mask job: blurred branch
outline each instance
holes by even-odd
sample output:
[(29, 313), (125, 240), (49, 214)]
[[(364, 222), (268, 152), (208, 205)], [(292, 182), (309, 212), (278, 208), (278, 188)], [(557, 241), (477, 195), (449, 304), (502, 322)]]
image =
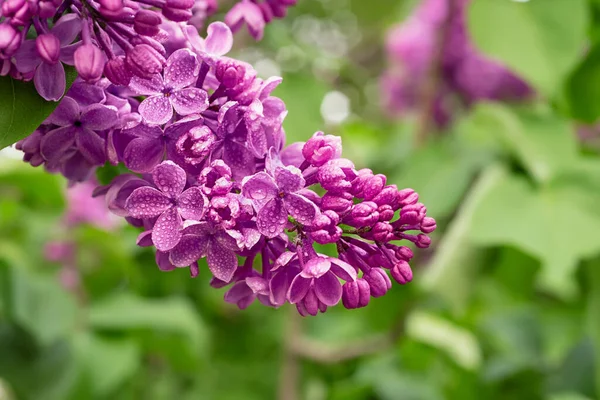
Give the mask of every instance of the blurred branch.
[(417, 147), (423, 145), (426, 141), (432, 126), (434, 119), (434, 112), (436, 96), (442, 82), (443, 64), (445, 49), (447, 44), (453, 17), (454, 17), (456, 6), (456, 0), (448, 0), (448, 7), (445, 19), (436, 32), (435, 45), (431, 60), (424, 80), (421, 84), (419, 98), (419, 102), (417, 105), (417, 121), (415, 131), (415, 138)]
[(411, 307), (407, 306), (396, 318), (396, 324), (387, 333), (375, 335), (370, 337), (335, 346), (303, 336), (297, 338), (292, 344), (292, 350), (299, 356), (312, 361), (324, 364), (332, 364), (350, 360), (364, 356), (382, 352), (394, 346), (398, 340), (405, 333), (405, 324), (406, 316)]
[(301, 334), (301, 318), (297, 313), (296, 308), (289, 304), (286, 311), (285, 320), (286, 327), (285, 328), (283, 343), (283, 353), (282, 366), (279, 379), (278, 400), (299, 400), (299, 360), (295, 351), (295, 343), (298, 341)]

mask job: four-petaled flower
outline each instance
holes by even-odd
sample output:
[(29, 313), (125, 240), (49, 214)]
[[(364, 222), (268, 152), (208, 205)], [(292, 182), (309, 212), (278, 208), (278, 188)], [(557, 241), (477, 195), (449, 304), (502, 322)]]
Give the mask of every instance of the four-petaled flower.
[(199, 187), (193, 186), (184, 191), (186, 183), (186, 174), (184, 170), (171, 161), (164, 161), (153, 169), (152, 174), (153, 181), (157, 188), (146, 186), (135, 189), (127, 199), (125, 207), (131, 218), (148, 219), (158, 217), (152, 229), (152, 241), (157, 249), (161, 251), (169, 251), (178, 244), (182, 236), (183, 219), (198, 221), (202, 219), (208, 205), (208, 201)]
[(210, 223), (202, 223), (194, 224), (184, 229), (183, 236), (179, 242), (170, 252), (170, 259), (174, 266), (186, 266), (201, 258), (206, 257), (208, 265), (214, 277), (224, 282), (230, 282), (238, 266), (238, 262), (235, 252), (240, 250), (234, 238), (221, 228)]
[(288, 215), (292, 216), (296, 221), (304, 225), (311, 225), (318, 213), (316, 205), (309, 199), (298, 193), (305, 185), (305, 181), (299, 169), (292, 166), (284, 167), (280, 166), (275, 168), (273, 177), (265, 172), (260, 172), (243, 180), (242, 187), (242, 195), (254, 201), (254, 205), (258, 212), (257, 217), (257, 227), (260, 233), (270, 238), (276, 237), (283, 232), (288, 219)]
[(97, 133), (111, 128), (118, 122), (118, 115), (115, 107), (98, 104), (94, 104), (82, 110), (76, 101), (69, 97), (65, 97), (45, 122), (58, 126), (58, 128), (47, 133), (41, 140), (40, 149), (44, 158), (50, 162), (58, 162), (69, 153), (68, 151), (74, 144), (88, 162), (94, 165), (101, 165), (106, 161), (105, 150), (105, 140)]
[(181, 116), (200, 113), (208, 108), (208, 97), (205, 90), (194, 87), (200, 71), (200, 65), (194, 53), (187, 49), (181, 49), (174, 52), (167, 60), (163, 78), (159, 73), (147, 80), (136, 76), (132, 78), (129, 88), (138, 94), (148, 96), (139, 106), (138, 111), (147, 124), (163, 125), (173, 118), (173, 109)]

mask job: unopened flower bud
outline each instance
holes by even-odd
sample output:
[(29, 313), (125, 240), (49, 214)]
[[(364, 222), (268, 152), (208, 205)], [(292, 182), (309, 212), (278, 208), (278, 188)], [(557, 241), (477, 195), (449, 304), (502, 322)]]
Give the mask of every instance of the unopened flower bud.
[(2, 23), (0, 26), (0, 56), (9, 56), (15, 53), (19, 47), (21, 42), (21, 38), (18, 31), (9, 24), (7, 23)]
[(41, 58), (48, 64), (55, 64), (59, 61), (60, 51), (60, 40), (54, 35), (49, 33), (39, 35), (36, 39), (36, 49)]
[(80, 77), (86, 81), (91, 82), (97, 81), (102, 75), (105, 63), (105, 56), (99, 48), (91, 44), (83, 44), (74, 52), (74, 59), (75, 67)]
[(138, 34), (146, 36), (154, 36), (160, 32), (159, 26), (162, 22), (160, 16), (156, 12), (149, 10), (140, 10), (135, 14), (134, 21), (134, 29)]
[(388, 276), (384, 269), (377, 267), (370, 269), (368, 273), (364, 274), (364, 279), (368, 282), (370, 289), (371, 296), (376, 297), (380, 297), (386, 294), (391, 287), (391, 281)]
[(366, 280), (362, 279), (358, 279), (355, 281), (348, 281), (343, 285), (342, 302), (345, 308), (350, 309), (360, 308), (367, 306), (370, 300), (370, 287)]
[(165, 58), (156, 50), (152, 46), (145, 44), (139, 44), (129, 50), (126, 56), (126, 63), (132, 73), (143, 78), (149, 78), (153, 75), (161, 72), (166, 62)]
[(126, 64), (124, 56), (119, 56), (108, 61), (104, 68), (104, 74), (113, 84), (121, 86), (127, 86), (131, 82), (132, 74)]
[(340, 157), (342, 152), (342, 145), (340, 136), (326, 135), (322, 132), (316, 132), (305, 144), (302, 149), (302, 153), (305, 159), (314, 166), (319, 167), (331, 160)]
[(363, 196), (365, 200), (372, 200), (382, 191), (385, 186), (386, 182), (386, 177), (381, 174), (377, 174), (367, 179), (364, 186)]
[(391, 270), (391, 274), (395, 281), (401, 284), (405, 284), (412, 281), (413, 276), (412, 271), (408, 262), (402, 260), (393, 266)]

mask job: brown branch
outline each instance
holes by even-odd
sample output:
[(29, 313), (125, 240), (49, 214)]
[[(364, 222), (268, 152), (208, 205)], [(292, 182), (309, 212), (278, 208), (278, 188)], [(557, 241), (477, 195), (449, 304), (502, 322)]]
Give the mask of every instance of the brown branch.
[(418, 147), (422, 146), (426, 142), (433, 123), (435, 102), (437, 94), (442, 82), (443, 64), (445, 50), (450, 34), (450, 30), (455, 13), (456, 7), (456, 0), (447, 0), (448, 9), (446, 17), (436, 33), (435, 44), (431, 60), (426, 73), (426, 77), (420, 85), (419, 102), (417, 106), (417, 119), (415, 131), (415, 142)]
[(396, 323), (388, 332), (336, 346), (302, 336), (297, 338), (291, 343), (293, 352), (303, 358), (316, 362), (324, 364), (333, 364), (350, 360), (364, 356), (382, 352), (394, 346), (399, 339), (404, 333), (406, 316), (411, 307), (408, 305), (401, 311), (396, 319)]
[(286, 326), (285, 329), (283, 343), (283, 352), (282, 367), (280, 372), (278, 394), (278, 400), (299, 400), (299, 387), (300, 369), (298, 356), (294, 349), (296, 343), (301, 335), (301, 318), (293, 305), (288, 305), (286, 310), (285, 321)]

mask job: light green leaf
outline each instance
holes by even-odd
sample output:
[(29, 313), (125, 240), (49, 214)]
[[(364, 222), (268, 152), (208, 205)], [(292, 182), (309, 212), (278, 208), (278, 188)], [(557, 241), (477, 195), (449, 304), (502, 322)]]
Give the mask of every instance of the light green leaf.
[(428, 313), (424, 311), (415, 311), (407, 317), (406, 325), (407, 327), (407, 336), (413, 339), (430, 345), (444, 352), (459, 365), (468, 370), (478, 370), (482, 361), (482, 353), (478, 342), (474, 334), (434, 314)]
[(498, 181), (474, 211), (473, 222), (470, 231), (471, 240), (478, 244), (487, 246), (502, 245), (512, 245), (540, 259), (543, 267), (537, 281), (540, 287), (564, 298), (571, 298), (577, 293), (577, 287), (573, 279), (573, 274), (578, 262), (583, 258), (592, 256), (600, 252), (600, 243), (597, 239), (597, 234), (600, 230), (600, 217), (593, 207), (599, 200), (597, 194), (589, 193), (585, 187), (545, 186), (536, 191), (525, 179), (514, 176), (507, 176)]
[(511, 154), (519, 160), (523, 166), (538, 182), (546, 182), (563, 169), (574, 162), (577, 156), (577, 144), (575, 135), (569, 122), (543, 110), (538, 111), (512, 108), (496, 103), (485, 103), (477, 106), (473, 111), (466, 126), (470, 130), (478, 131), (493, 138)]
[(149, 299), (138, 297), (130, 293), (118, 293), (101, 302), (92, 305), (89, 310), (89, 323), (95, 328), (111, 330), (136, 330), (145, 329), (183, 335), (189, 342), (195, 352), (207, 351), (208, 342), (208, 332), (198, 313), (188, 299), (178, 298)]
[(471, 35), (479, 49), (502, 62), (529, 81), (547, 96), (555, 96), (564, 78), (578, 60), (584, 47), (588, 22), (587, 2), (583, 0), (534, 0), (525, 2), (504, 0), (477, 0), (472, 3), (468, 13), (468, 24)]
[(74, 331), (77, 321), (77, 306), (72, 295), (59, 285), (58, 279), (54, 276), (41, 276), (28, 272), (21, 268), (9, 268), (11, 285), (11, 317), (38, 339), (42, 345), (48, 345), (60, 338), (64, 337)]
[(600, 46), (596, 45), (588, 54), (587, 56), (571, 75), (567, 85), (566, 93), (568, 100), (570, 113), (573, 118), (590, 123), (596, 122), (600, 115)]
[[(53, 102), (47, 101), (40, 97), (35, 88), (33, 82), (26, 82), (15, 80), (9, 77), (4, 76), (0, 78), (0, 149), (10, 145), (27, 136), (35, 130), (57, 106), (59, 102)], [(75, 79), (76, 75), (74, 68), (67, 68), (67, 90)]]
[(469, 232), (473, 221), (473, 213), (477, 206), (487, 195), (488, 191), (492, 189), (496, 181), (505, 175), (505, 171), (498, 165), (492, 165), (485, 170), (477, 180), (449, 227), (433, 257), (419, 282), (425, 290), (434, 293), (447, 301), (455, 313), (459, 313), (463, 311), (471, 292), (473, 276), (478, 265), (478, 251), (469, 240)]
[(97, 397), (104, 397), (109, 395), (123, 383), (132, 377), (137, 371), (140, 366), (140, 350), (136, 342), (130, 339), (109, 339), (103, 338), (97, 335), (83, 332), (76, 336), (74, 343), (76, 352), (82, 364), (88, 371), (94, 394)]

